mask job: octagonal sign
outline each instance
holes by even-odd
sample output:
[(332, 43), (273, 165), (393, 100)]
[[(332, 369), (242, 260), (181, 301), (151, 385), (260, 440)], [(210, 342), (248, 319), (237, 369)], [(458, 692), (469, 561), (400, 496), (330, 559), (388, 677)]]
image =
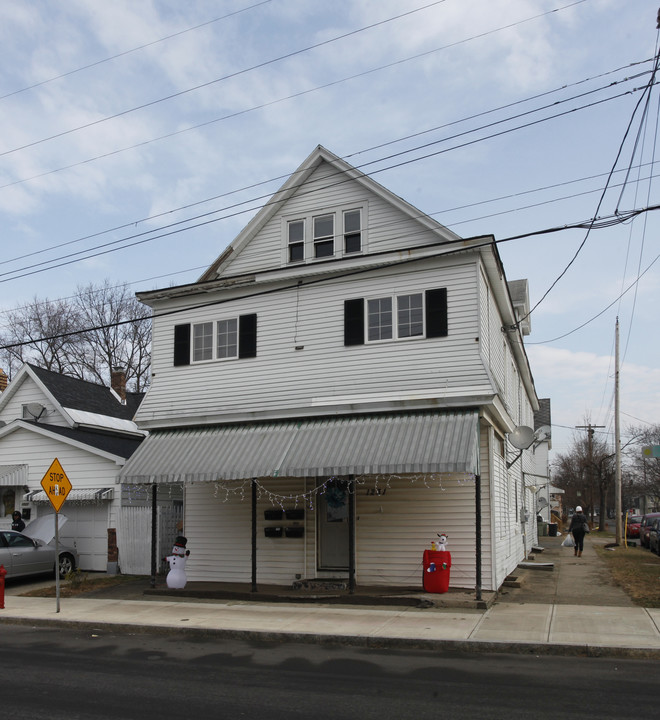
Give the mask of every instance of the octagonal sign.
[(58, 512), (72, 488), (71, 483), (68, 478), (58, 459), (55, 459), (42, 479), (41, 485), (44, 490), (56, 513)]

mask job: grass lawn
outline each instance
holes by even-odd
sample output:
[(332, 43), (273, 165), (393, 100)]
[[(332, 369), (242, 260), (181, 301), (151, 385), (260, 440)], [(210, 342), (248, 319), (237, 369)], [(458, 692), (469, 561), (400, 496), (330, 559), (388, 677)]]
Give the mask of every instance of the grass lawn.
[(595, 539), (604, 539), (604, 544), (594, 542), (593, 544), (598, 554), (608, 566), (616, 583), (628, 594), (635, 604), (650, 608), (660, 608), (660, 556), (638, 546), (621, 546), (608, 549), (605, 544), (614, 542), (614, 537), (609, 533), (592, 532), (591, 537)]

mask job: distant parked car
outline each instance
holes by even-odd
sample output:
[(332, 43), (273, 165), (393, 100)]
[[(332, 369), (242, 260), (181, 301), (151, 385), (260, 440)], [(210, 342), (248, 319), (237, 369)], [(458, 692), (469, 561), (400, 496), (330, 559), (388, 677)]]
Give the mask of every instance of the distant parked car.
[(653, 519), (660, 518), (660, 512), (645, 514), (642, 519), (640, 526), (640, 533), (639, 537), (641, 546), (648, 548), (650, 541), (649, 534), (651, 522)]
[(643, 516), (639, 515), (629, 515), (627, 519), (627, 523), (626, 528), (627, 537), (632, 538), (639, 538), (640, 530), (640, 526)]
[(648, 527), (649, 527), (649, 547), (651, 551), (656, 553), (656, 554), (660, 555), (660, 517), (653, 519)]
[[(0, 532), (0, 562), (7, 571), (7, 578), (22, 577), (49, 573), (54, 574), (58, 569), (61, 578), (65, 577), (68, 573), (76, 569), (78, 561), (78, 553), (74, 548), (59, 546), (59, 559), (56, 564), (56, 550), (53, 542), (54, 538), (54, 521), (52, 516), (45, 516), (34, 521), (27, 526), (22, 533), (6, 530)], [(61, 515), (58, 519), (60, 528), (66, 521), (66, 517)]]

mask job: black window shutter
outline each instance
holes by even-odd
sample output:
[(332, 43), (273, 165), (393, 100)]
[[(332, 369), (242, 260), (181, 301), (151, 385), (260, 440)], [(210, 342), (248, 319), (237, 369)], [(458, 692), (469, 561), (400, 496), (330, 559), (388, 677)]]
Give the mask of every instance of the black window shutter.
[(257, 314), (244, 315), (239, 317), (239, 358), (247, 358), (256, 357), (257, 353)]
[(190, 364), (190, 342), (191, 328), (190, 324), (182, 324), (174, 326), (174, 366), (182, 366)]
[(425, 304), (426, 302), (426, 337), (430, 338), (437, 337), (444, 337), (448, 335), (447, 302), (447, 289), (445, 288), (426, 290)]
[(348, 300), (344, 301), (344, 346), (364, 344), (364, 300), (361, 298)]

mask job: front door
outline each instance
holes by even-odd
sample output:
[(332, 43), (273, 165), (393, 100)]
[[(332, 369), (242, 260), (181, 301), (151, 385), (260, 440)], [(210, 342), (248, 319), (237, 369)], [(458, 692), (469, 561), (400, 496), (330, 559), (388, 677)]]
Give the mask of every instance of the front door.
[(324, 493), (319, 496), (318, 509), (318, 531), (319, 543), (318, 552), (319, 570), (336, 570), (347, 571), (349, 567), (349, 500), (348, 485), (347, 481), (333, 480), (328, 484)]

